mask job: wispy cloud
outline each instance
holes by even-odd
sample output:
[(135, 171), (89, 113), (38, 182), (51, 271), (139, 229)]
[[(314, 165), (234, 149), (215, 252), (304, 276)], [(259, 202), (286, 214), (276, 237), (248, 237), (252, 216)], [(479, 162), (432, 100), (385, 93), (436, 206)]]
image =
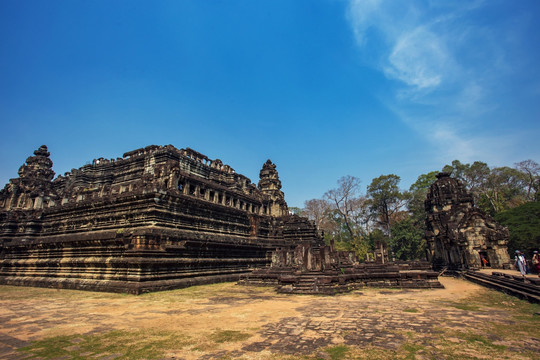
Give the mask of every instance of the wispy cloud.
[(382, 49), (376, 64), (389, 78), (399, 80), (412, 87), (419, 89), (435, 88), (445, 79), (445, 72), (450, 71), (451, 55), (446, 48), (445, 39), (441, 35), (434, 31), (434, 25), (442, 20), (440, 19), (428, 21), (421, 20), (424, 16), (423, 11), (411, 2), (398, 3), (381, 0), (355, 0), (350, 2), (348, 17), (350, 21), (357, 41), (360, 46), (370, 45), (368, 35), (371, 33), (379, 35), (378, 40), (383, 41)]
[(350, 4), (348, 15), (352, 25), (356, 40), (360, 44), (364, 44), (366, 40), (366, 31), (377, 22), (375, 18), (376, 15), (381, 15), (379, 10), (382, 2), (382, 0), (367, 0), (365, 1), (351, 1)]
[(441, 39), (426, 27), (420, 26), (411, 31), (405, 32), (396, 39), (392, 50), (388, 58), (388, 64), (383, 68), (386, 75), (402, 81), (408, 85), (421, 89), (434, 88), (441, 84), (444, 78), (445, 69), (447, 66), (449, 56)]
[(517, 137), (507, 133), (497, 133), (487, 126), (494, 116), (499, 105), (495, 92), (505, 73), (512, 71), (512, 65), (508, 64), (505, 57), (504, 39), (499, 37), (503, 32), (500, 28), (498, 34), (484, 23), (476, 20), (474, 14), (479, 14), (488, 3), (481, 0), (468, 3), (447, 1), (439, 2), (416, 0), (400, 2), (384, 0), (350, 0), (347, 16), (362, 54), (367, 54), (363, 60), (381, 72), (395, 84), (389, 95), (382, 99), (407, 125), (424, 136), (443, 157), (453, 157), (465, 160), (484, 159), (493, 159), (494, 155), (501, 157), (503, 152), (516, 145)]

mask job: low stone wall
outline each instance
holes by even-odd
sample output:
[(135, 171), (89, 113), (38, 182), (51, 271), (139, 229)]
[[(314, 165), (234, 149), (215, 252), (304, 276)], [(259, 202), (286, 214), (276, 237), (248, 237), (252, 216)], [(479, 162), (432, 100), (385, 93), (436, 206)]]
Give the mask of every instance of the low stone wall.
[(426, 262), (374, 263), (358, 263), (354, 254), (333, 251), (332, 246), (313, 246), (309, 243), (305, 243), (294, 248), (278, 249), (273, 252), (271, 266), (255, 270), (251, 273), (242, 277), (238, 284), (258, 286), (273, 286), (281, 293), (322, 294), (331, 295), (369, 286), (374, 287), (412, 288), (443, 288), (442, 284), (438, 280), (438, 273), (431, 270), (430, 264)]

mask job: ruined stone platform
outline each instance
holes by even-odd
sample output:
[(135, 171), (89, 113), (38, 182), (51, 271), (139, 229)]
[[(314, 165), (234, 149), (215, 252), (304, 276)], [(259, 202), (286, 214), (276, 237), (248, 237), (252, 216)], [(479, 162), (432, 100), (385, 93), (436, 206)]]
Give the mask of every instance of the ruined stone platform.
[(278, 293), (303, 294), (314, 294), (333, 295), (351, 291), (365, 286), (387, 288), (441, 288), (442, 284), (438, 280), (438, 273), (431, 270), (430, 264), (425, 262), (378, 263), (374, 262), (359, 263), (353, 252), (334, 251), (332, 246), (314, 246), (309, 243), (304, 243), (294, 248), (278, 249), (272, 253), (272, 262), (269, 267), (254, 270), (251, 274), (243, 275), (239, 284), (257, 286), (274, 286)]

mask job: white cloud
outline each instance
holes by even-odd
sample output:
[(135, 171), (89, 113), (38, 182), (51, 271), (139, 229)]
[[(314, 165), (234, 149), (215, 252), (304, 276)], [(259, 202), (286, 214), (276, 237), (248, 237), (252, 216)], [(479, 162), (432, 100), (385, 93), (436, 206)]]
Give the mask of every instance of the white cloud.
[(365, 34), (369, 27), (373, 25), (374, 16), (383, 0), (375, 0), (355, 1), (350, 1), (348, 16), (352, 24), (353, 31), (355, 35), (356, 40), (359, 44), (363, 44), (366, 39)]
[(476, 22), (472, 12), (480, 12), (489, 3), (481, 1), (472, 2), (467, 5), (460, 2), (436, 2), (417, 0), (399, 2), (387, 0), (350, 0), (347, 16), (364, 60), (369, 65), (381, 71), (387, 78), (396, 82), (389, 94), (384, 94), (381, 99), (402, 121), (432, 144), (432, 149), (445, 161), (457, 159), (464, 161), (484, 160), (499, 163), (505, 153), (509, 153), (516, 147), (518, 136), (494, 130), (490, 123), (496, 115), (499, 103), (494, 96), (496, 87), (501, 81), (501, 72), (510, 67), (504, 61), (504, 46), (500, 42), (496, 32), (484, 23)]
[(388, 65), (385, 66), (384, 71), (388, 77), (392, 77), (418, 89), (434, 88), (441, 84), (444, 78), (444, 74), (448, 61), (447, 62), (448, 55), (440, 38), (435, 34), (424, 27), (420, 26), (409, 32), (406, 32), (397, 38), (388, 59)]
[(442, 116), (432, 120), (428, 117), (419, 118), (421, 117), (410, 118), (405, 114), (397, 111), (406, 123), (417, 132), (423, 134), (432, 147), (430, 151), (429, 157), (439, 163), (449, 163), (453, 160), (458, 159), (464, 162), (473, 162), (479, 160), (484, 161), (492, 165), (508, 165), (515, 161), (515, 155), (513, 152), (504, 150), (513, 148), (520, 137), (515, 134), (502, 134), (491, 136), (474, 132), (469, 130), (466, 122), (449, 116)]
[(464, 162), (484, 161), (493, 166), (510, 165), (515, 161), (515, 153), (506, 150), (515, 148), (515, 144), (519, 141), (517, 136), (510, 134), (500, 134), (496, 136), (485, 136), (481, 134), (466, 135), (462, 132), (447, 127), (441, 128), (435, 133), (435, 140), (438, 141), (442, 150), (439, 154), (440, 162), (449, 163), (453, 160), (458, 159)]
[(447, 48), (445, 34), (436, 32), (435, 28), (440, 25), (443, 17), (439, 17), (426, 21), (422, 20), (425, 16), (421, 8), (417, 6), (412, 2), (392, 2), (380, 0), (351, 0), (348, 15), (357, 43), (361, 46), (365, 46), (368, 42), (367, 33), (373, 31), (380, 35), (385, 44), (379, 44), (384, 50), (380, 53), (376, 65), (388, 78), (398, 80), (411, 87), (418, 90), (434, 89), (441, 84), (453, 69), (451, 55)]

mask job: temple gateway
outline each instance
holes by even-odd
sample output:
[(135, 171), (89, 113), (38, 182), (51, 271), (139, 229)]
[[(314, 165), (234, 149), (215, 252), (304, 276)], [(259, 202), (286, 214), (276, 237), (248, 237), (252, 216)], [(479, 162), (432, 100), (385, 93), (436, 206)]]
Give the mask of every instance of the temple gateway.
[(53, 287), (130, 293), (135, 294), (221, 281), (233, 281), (254, 268), (266, 266), (271, 261), (270, 250), (300, 243), (321, 244), (322, 240), (314, 224), (305, 218), (289, 214), (276, 167), (269, 159), (262, 167), (257, 185), (218, 159), (213, 160), (189, 148), (181, 149), (169, 145), (147, 147), (128, 152), (118, 159), (96, 159), (92, 163), (55, 178), (47, 146), (41, 146), (19, 169), (19, 177), (11, 180), (0, 192), (0, 284)]
[(435, 270), (463, 271), (488, 266), (492, 268), (511, 268), (507, 247), (509, 236), (508, 229), (495, 222), (493, 218), (474, 206), (473, 198), (460, 181), (450, 177), (449, 173), (439, 173), (435, 182), (430, 186), (425, 203), (426, 219), (427, 256)]

